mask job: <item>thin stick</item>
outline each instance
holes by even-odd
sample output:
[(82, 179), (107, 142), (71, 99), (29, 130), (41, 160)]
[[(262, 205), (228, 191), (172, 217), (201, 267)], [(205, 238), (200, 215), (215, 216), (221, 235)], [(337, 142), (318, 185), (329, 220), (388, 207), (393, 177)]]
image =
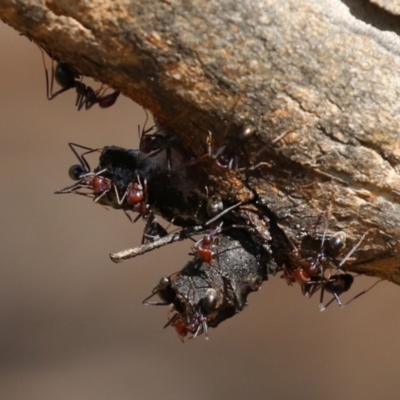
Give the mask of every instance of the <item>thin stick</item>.
[(194, 234), (199, 233), (206, 231), (203, 225), (199, 225), (185, 229), (181, 229), (180, 231), (173, 233), (147, 244), (146, 244), (129, 249), (123, 250), (115, 253), (111, 253), (110, 256), (111, 260), (116, 263), (119, 263), (127, 259), (133, 258), (151, 251), (164, 246), (168, 244), (183, 240)]

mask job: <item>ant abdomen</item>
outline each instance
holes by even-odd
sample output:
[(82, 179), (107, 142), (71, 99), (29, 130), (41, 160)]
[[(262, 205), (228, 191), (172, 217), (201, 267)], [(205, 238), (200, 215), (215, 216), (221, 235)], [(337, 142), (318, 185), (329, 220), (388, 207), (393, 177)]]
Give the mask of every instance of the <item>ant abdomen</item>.
[(120, 91), (117, 90), (112, 93), (109, 94), (98, 98), (98, 103), (100, 108), (107, 108), (113, 105), (114, 105), (120, 94)]
[(352, 275), (347, 273), (343, 273), (345, 274), (339, 274), (332, 277), (330, 279), (326, 284), (324, 289), (330, 293), (338, 295), (338, 296), (345, 292), (349, 290), (353, 283), (354, 279)]

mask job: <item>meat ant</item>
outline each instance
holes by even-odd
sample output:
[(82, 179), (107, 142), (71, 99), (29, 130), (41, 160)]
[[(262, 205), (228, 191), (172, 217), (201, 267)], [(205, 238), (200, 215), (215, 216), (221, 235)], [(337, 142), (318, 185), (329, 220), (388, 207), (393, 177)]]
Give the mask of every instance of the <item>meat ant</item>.
[[(325, 282), (321, 289), (320, 311), (324, 311), (334, 300), (341, 308), (349, 304), (353, 301), (369, 291), (382, 281), (382, 279), (378, 280), (372, 284), (369, 288), (365, 289), (353, 297), (344, 304), (343, 305), (339, 297), (341, 294), (349, 290), (354, 280), (354, 276), (350, 274), (347, 273), (337, 274), (327, 279), (327, 282)], [(323, 305), (323, 291), (325, 290), (332, 294), (333, 298), (325, 305)]]
[[(207, 315), (215, 311), (221, 303), (220, 297), (215, 289), (210, 287), (205, 287), (201, 293), (195, 286), (192, 278), (182, 278), (188, 281), (189, 287), (187, 297), (179, 295), (172, 286), (178, 280), (182, 277), (181, 273), (175, 273), (168, 277), (162, 277), (158, 285), (152, 291), (151, 295), (143, 300), (143, 304), (150, 305), (169, 305), (171, 309), (167, 312), (174, 311), (175, 313), (170, 319), (168, 316), (168, 321), (164, 328), (170, 326), (174, 327), (177, 332), (179, 338), (183, 342), (185, 337), (190, 333), (195, 337), (201, 333), (205, 334), (206, 339), (208, 339)], [(157, 294), (161, 301), (151, 302), (148, 300)], [(192, 301), (198, 297), (198, 301), (194, 303)]]
[[(39, 47), (42, 53), (43, 64), (45, 69), (46, 85), (46, 95), (48, 100), (52, 100), (60, 94), (74, 88), (76, 89), (77, 97), (75, 105), (76, 105), (79, 112), (83, 107), (87, 110), (97, 103), (102, 108), (107, 108), (114, 105), (120, 94), (120, 91), (115, 91), (106, 95), (103, 89), (103, 85), (96, 91), (82, 82), (83, 76), (78, 70), (66, 62), (48, 53), (52, 61), (51, 74), (50, 78), (49, 76), (45, 61), (44, 50)], [(58, 91), (53, 92), (54, 80), (62, 87)], [(54, 62), (56, 62), (56, 67), (54, 67)]]
[[(79, 182), (74, 184), (56, 192), (57, 193), (74, 193), (91, 197), (99, 204), (117, 209), (122, 209), (131, 221), (135, 223), (141, 216), (146, 222), (142, 239), (142, 244), (147, 243), (160, 237), (167, 235), (167, 231), (158, 223), (154, 214), (149, 207), (147, 199), (147, 182), (144, 177), (143, 182), (139, 173), (144, 164), (138, 161), (140, 151), (128, 150), (112, 146), (101, 149), (93, 149), (72, 143), (69, 146), (80, 163), (69, 168), (69, 174), (70, 178)], [(86, 158), (87, 155), (94, 152), (101, 152), (99, 166), (92, 171)], [(138, 212), (138, 216), (133, 221), (127, 212), (128, 211)], [(76, 148), (86, 150), (80, 155)], [(79, 190), (87, 188), (88, 192)], [(119, 193), (123, 193), (122, 197)]]
[(199, 334), (204, 333), (206, 341), (209, 339), (208, 330), (208, 323), (209, 315), (216, 311), (219, 306), (221, 305), (222, 301), (217, 292), (214, 288), (207, 288), (203, 297), (201, 297), (197, 304), (193, 304), (186, 299), (185, 298), (186, 306), (183, 313), (177, 311), (164, 327), (165, 328), (171, 325), (176, 329), (179, 338), (183, 343), (183, 339), (189, 332), (193, 335), (191, 338), (195, 339)]
[[(99, 149), (93, 149), (73, 143), (69, 143), (70, 148), (79, 161), (79, 164), (72, 165), (69, 169), (68, 173), (70, 178), (78, 182), (56, 192), (56, 194), (71, 193), (75, 193), (91, 197), (92, 194), (97, 195), (93, 197), (95, 202), (101, 199), (105, 194), (111, 190), (112, 186), (111, 180), (101, 175), (105, 170), (96, 172), (92, 172), (85, 156), (92, 153), (102, 151)], [(76, 147), (80, 148), (86, 151), (80, 155), (75, 148)], [(90, 193), (79, 192), (78, 189), (89, 189)]]
[(211, 264), (214, 254), (212, 250), (213, 245), (216, 240), (217, 235), (221, 230), (222, 223), (213, 229), (210, 229), (204, 236), (204, 237), (194, 243), (193, 247), (193, 251), (194, 249), (196, 255), (204, 262)]
[[(357, 249), (361, 244), (368, 232), (364, 233), (360, 239), (350, 250), (340, 262), (336, 262), (336, 256), (345, 247), (346, 235), (344, 232), (338, 232), (325, 242), (325, 237), (327, 228), (326, 226), (321, 244), (321, 249), (313, 259), (300, 259), (296, 254), (296, 258), (289, 261), (289, 265), (293, 265), (294, 269), (288, 269), (285, 265), (284, 270), (284, 276), (289, 285), (297, 281), (301, 286), (303, 295), (310, 297), (319, 290), (321, 289), (319, 307), (320, 311), (325, 310), (328, 305), (335, 299), (339, 306), (343, 306), (339, 296), (351, 288), (354, 279), (352, 275), (344, 272), (341, 268)], [(335, 268), (338, 273), (328, 278), (325, 277), (326, 264), (331, 268)], [(333, 295), (333, 299), (324, 307), (323, 301), (325, 290)]]
[(205, 223), (205, 226), (211, 226), (207, 232), (204, 237), (195, 242), (193, 246), (194, 254), (198, 257), (204, 262), (211, 264), (214, 254), (212, 248), (216, 240), (216, 236), (221, 232), (223, 222), (216, 226), (216, 221), (220, 219), (224, 215), (241, 205), (244, 202), (239, 202), (230, 207), (224, 209), (223, 203), (221, 197), (218, 195), (211, 196), (207, 202), (207, 212), (212, 218)]
[[(167, 168), (171, 171), (172, 165), (172, 148), (178, 143), (179, 139), (176, 135), (170, 134), (163, 135), (157, 131), (151, 134), (149, 129), (148, 131), (143, 131), (142, 135), (141, 135), (139, 148), (141, 152), (149, 157), (155, 157), (164, 150), (166, 151)], [(152, 126), (151, 130), (155, 128)]]
[(184, 343), (184, 338), (188, 335), (189, 331), (185, 323), (182, 319), (181, 315), (177, 313), (175, 313), (172, 318), (170, 318), (168, 322), (164, 327), (164, 329), (169, 326), (170, 326), (174, 327), (178, 336), (182, 343)]
[[(254, 132), (248, 127), (242, 127), (233, 135), (232, 133), (228, 139), (228, 143), (222, 146), (213, 154), (212, 153), (211, 148), (209, 148), (209, 154), (215, 161), (217, 166), (223, 169), (231, 169), (240, 170), (239, 165), (240, 158), (240, 154), (243, 150), (243, 146), (248, 139)], [(211, 138), (209, 141), (211, 142)]]
[[(138, 216), (132, 221), (135, 222), (141, 217), (146, 222), (142, 238), (142, 244), (145, 244), (165, 236), (168, 234), (167, 230), (159, 224), (155, 216), (148, 203), (147, 194), (147, 183), (145, 179), (143, 185), (142, 185), (139, 174), (137, 177), (137, 182), (131, 182), (128, 186), (121, 200), (118, 200), (121, 206), (125, 200), (128, 205), (132, 207), (132, 211), (138, 212)], [(118, 192), (116, 189), (116, 193), (118, 196)], [(132, 219), (126, 214), (130, 220)]]
[[(172, 149), (176, 147), (179, 142), (179, 137), (173, 133), (165, 126), (161, 126), (157, 123), (149, 128), (145, 129), (148, 118), (148, 114), (145, 109), (146, 119), (142, 129), (138, 128), (139, 132), (139, 150), (148, 157), (155, 157), (165, 149), (166, 155), (167, 168), (170, 172), (172, 168)], [(171, 121), (170, 124), (179, 119), (187, 113), (185, 112)]]

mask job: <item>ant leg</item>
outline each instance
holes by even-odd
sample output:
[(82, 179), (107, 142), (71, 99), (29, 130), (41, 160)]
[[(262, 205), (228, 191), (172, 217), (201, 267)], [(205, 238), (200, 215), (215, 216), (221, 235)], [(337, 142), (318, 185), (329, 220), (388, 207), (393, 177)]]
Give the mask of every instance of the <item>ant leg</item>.
[(103, 196), (109, 192), (109, 190), (106, 190), (102, 192), (98, 197), (94, 198), (94, 202), (97, 203)]
[(368, 229), (362, 236), (358, 242), (347, 254), (340, 263), (339, 266), (339, 268), (348, 260), (355, 251), (361, 244), (364, 239), (371, 229)]
[(206, 341), (207, 340), (209, 340), (208, 330), (208, 326), (205, 320), (204, 322), (203, 320), (202, 325), (203, 333), (204, 333)]
[(207, 153), (209, 158), (211, 158), (213, 157), (212, 152), (212, 132), (210, 131), (208, 131), (208, 136), (206, 141), (207, 147)]
[(245, 201), (240, 201), (234, 205), (230, 207), (229, 207), (218, 214), (210, 220), (205, 223), (206, 226), (211, 224), (217, 220), (222, 216), (232, 210), (241, 205)]
[(133, 223), (133, 221), (131, 217), (127, 212), (128, 211), (124, 210), (123, 209), (124, 213), (131, 223)]
[[(70, 148), (78, 160), (81, 165), (85, 170), (89, 172), (90, 170), (90, 166), (84, 156), (86, 155), (101, 150), (99, 149), (94, 149), (84, 146), (74, 143), (68, 143), (68, 144)], [(76, 151), (74, 147), (77, 147), (87, 151), (81, 154), (80, 154)]]
[(95, 104), (100, 102), (100, 100), (97, 94), (96, 93), (91, 87), (87, 86), (85, 92), (84, 96), (85, 100), (84, 103), (85, 107), (85, 110), (88, 110), (95, 105)]
[(171, 148), (168, 147), (166, 150), (166, 155), (167, 167), (168, 171), (171, 171), (172, 167), (172, 152)]
[[(62, 88), (56, 92), (54, 93), (53, 94), (54, 76), (54, 60), (52, 57), (52, 67), (51, 71), (52, 71), (50, 79), (49, 78), (48, 70), (45, 61), (44, 51), (40, 46), (39, 48), (42, 54), (42, 58), (45, 71), (46, 83), (46, 96), (48, 100), (52, 100), (54, 98), (58, 95), (72, 88), (73, 87), (66, 87)], [(50, 85), (49, 86), (49, 81), (50, 81)]]
[(372, 285), (368, 288), (364, 290), (356, 295), (351, 299), (344, 304), (343, 307), (349, 304), (353, 301), (369, 291), (373, 288), (379, 283), (383, 281), (383, 279), (381, 279), (377, 281)]

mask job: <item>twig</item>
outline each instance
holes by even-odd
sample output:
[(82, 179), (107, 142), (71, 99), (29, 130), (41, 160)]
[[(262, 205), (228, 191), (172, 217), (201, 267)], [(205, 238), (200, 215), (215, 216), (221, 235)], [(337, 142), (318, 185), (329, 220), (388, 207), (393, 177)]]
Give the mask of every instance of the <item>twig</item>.
[(139, 246), (133, 248), (120, 251), (115, 253), (111, 253), (110, 256), (111, 260), (116, 263), (119, 263), (127, 259), (133, 258), (169, 244), (174, 242), (181, 241), (187, 238), (192, 235), (206, 231), (206, 229), (201, 224), (197, 226), (189, 227), (161, 238), (150, 243)]

